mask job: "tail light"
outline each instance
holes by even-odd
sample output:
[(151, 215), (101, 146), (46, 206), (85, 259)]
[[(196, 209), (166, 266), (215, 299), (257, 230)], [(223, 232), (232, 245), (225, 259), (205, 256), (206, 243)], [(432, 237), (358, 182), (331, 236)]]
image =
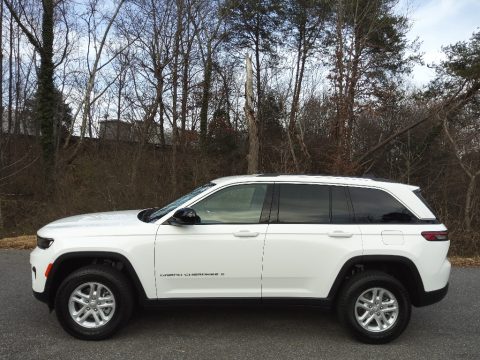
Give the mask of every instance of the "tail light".
[(448, 241), (448, 232), (446, 231), (425, 231), (420, 234), (427, 240), (430, 241)]

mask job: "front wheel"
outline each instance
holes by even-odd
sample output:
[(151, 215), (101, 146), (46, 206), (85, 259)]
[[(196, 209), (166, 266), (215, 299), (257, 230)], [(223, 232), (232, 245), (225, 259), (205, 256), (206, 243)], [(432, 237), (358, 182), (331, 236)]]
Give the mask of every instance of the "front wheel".
[(132, 291), (127, 278), (120, 272), (110, 267), (99, 265), (93, 265), (79, 269), (68, 276), (61, 284), (56, 294), (55, 305), (57, 317), (63, 328), (72, 335), (78, 338), (88, 340), (99, 340), (104, 339), (112, 335), (124, 325), (130, 317), (133, 307), (133, 300)]
[(409, 322), (411, 313), (411, 304), (408, 292), (402, 284), (395, 278), (385, 273), (376, 271), (366, 271), (355, 275), (347, 281), (340, 294), (337, 304), (337, 312), (342, 323), (360, 340), (367, 343), (386, 343), (395, 339), (404, 331)]

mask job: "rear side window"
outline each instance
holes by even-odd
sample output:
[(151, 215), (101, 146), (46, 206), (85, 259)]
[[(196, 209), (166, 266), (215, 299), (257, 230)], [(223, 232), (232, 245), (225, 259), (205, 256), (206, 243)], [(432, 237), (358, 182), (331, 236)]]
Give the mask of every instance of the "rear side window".
[(329, 186), (301, 184), (283, 184), (279, 186), (279, 202), (278, 223), (330, 223), (330, 213)]
[(331, 222), (335, 224), (345, 224), (352, 223), (353, 219), (351, 207), (348, 198), (348, 191), (347, 187), (337, 186), (331, 186), (331, 213), (332, 217)]
[(356, 223), (409, 223), (416, 222), (415, 216), (402, 204), (389, 194), (381, 190), (374, 189), (350, 187), (349, 189), (353, 207)]

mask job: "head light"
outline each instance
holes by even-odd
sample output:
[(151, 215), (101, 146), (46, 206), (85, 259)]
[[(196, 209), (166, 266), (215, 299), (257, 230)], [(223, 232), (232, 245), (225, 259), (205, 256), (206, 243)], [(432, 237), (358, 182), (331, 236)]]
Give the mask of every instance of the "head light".
[(37, 235), (37, 247), (39, 247), (41, 249), (46, 249), (50, 247), (54, 241), (53, 239), (49, 238), (44, 238)]

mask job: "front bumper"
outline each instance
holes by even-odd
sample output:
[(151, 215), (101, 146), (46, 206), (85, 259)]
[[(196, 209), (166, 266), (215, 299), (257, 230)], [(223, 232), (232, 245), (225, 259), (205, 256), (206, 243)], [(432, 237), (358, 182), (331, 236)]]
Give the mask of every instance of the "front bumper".
[(37, 292), (33, 290), (33, 296), (38, 300), (47, 304), (49, 303), (49, 300), (46, 292)]

